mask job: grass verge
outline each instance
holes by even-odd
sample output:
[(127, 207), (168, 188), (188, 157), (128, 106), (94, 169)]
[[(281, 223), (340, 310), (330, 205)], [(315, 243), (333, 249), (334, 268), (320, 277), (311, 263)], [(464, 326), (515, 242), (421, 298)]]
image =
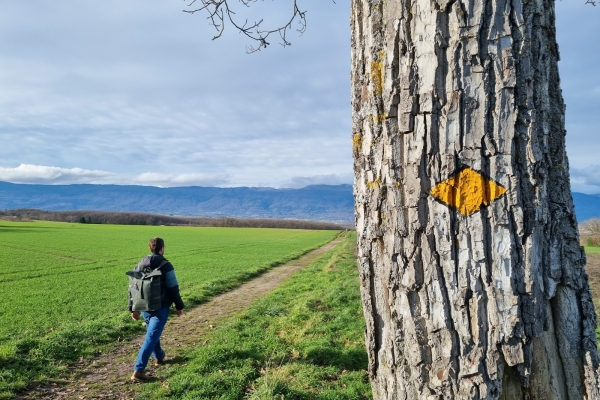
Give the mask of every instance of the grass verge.
[(341, 245), (312, 265), (300, 271), (280, 287), (238, 316), (229, 319), (212, 332), (206, 344), (190, 351), (183, 364), (159, 369), (159, 381), (140, 386), (139, 399), (342, 399), (367, 399), (372, 397), (367, 372), (367, 357), (363, 340), (364, 322), (362, 314), (354, 248), (356, 235), (352, 232)]

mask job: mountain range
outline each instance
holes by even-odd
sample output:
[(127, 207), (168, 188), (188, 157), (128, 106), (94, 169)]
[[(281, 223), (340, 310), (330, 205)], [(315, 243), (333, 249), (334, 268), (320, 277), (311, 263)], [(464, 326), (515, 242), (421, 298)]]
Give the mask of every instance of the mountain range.
[(219, 217), (297, 219), (334, 222), (349, 225), (354, 223), (352, 185), (314, 185), (299, 189), (280, 189), (245, 187), (225, 188), (192, 186), (186, 187), (163, 188), (146, 186), (94, 185), (90, 184), (58, 185), (14, 184), (0, 181), (0, 209), (30, 208), (55, 211), (76, 210), (124, 211), (186, 216), (198, 216)]
[[(244, 187), (224, 188), (191, 186), (187, 187), (162, 188), (147, 186), (95, 185), (91, 184), (59, 185), (15, 184), (0, 181), (0, 209), (28, 208), (54, 211), (73, 210), (94, 210), (139, 212), (171, 215), (221, 217), (297, 219), (354, 224), (352, 185), (313, 185), (298, 189), (283, 189)], [(573, 192), (573, 196), (577, 217), (580, 222), (595, 217), (600, 217), (600, 195), (591, 195)]]

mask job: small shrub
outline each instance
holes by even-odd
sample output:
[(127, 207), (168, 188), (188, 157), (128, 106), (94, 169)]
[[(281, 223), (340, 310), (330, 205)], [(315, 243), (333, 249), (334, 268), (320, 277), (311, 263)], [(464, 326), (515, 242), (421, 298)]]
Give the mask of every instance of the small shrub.
[(581, 240), (583, 245), (585, 246), (594, 247), (600, 247), (600, 235), (585, 235), (587, 236), (582, 236)]

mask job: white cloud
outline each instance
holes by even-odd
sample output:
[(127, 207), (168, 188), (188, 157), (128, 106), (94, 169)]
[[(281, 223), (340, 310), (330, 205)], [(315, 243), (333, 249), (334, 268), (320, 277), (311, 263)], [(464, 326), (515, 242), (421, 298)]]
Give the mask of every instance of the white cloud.
[(305, 187), (311, 185), (328, 185), (351, 184), (353, 183), (353, 175), (349, 173), (347, 174), (334, 174), (326, 175), (304, 176), (297, 176), (285, 181), (281, 183), (280, 187), (289, 188), (300, 188)]
[(583, 168), (571, 168), (571, 185), (573, 191), (589, 194), (600, 194), (600, 165), (590, 165), (589, 167)]
[(229, 181), (229, 177), (223, 174), (212, 175), (196, 173), (174, 174), (165, 174), (146, 172), (133, 177), (132, 183), (146, 185), (167, 187), (182, 186), (221, 186), (225, 184)]
[[(212, 182), (234, 186), (274, 186), (290, 177), (341, 173), (352, 170), (350, 133), (351, 113), (349, 101), (349, 7), (331, 2), (305, 2), (302, 6), (308, 8), (309, 28), (301, 38), (290, 31), (291, 48), (282, 49), (275, 37), (267, 50), (251, 55), (245, 54), (245, 46), (250, 43), (232, 30), (216, 41), (211, 41), (214, 31), (200, 12), (193, 16), (181, 13), (184, 3), (107, 0), (101, 4), (91, 3), (83, 5), (73, 0), (67, 0), (53, 6), (42, 0), (17, 3), (0, 2), (0, 139), (0, 167), (12, 168), (20, 164), (55, 166), (63, 168), (110, 172), (144, 184), (182, 185)], [(240, 18), (248, 11), (265, 17), (265, 27), (287, 19), (292, 2), (287, 1), (257, 3), (249, 10), (240, 6)], [(88, 175), (89, 183), (114, 179)], [(77, 174), (76, 182), (85, 182), (85, 174)]]
[(15, 183), (47, 183), (52, 184), (75, 183), (108, 183), (116, 178), (116, 175), (107, 172), (95, 170), (87, 170), (79, 168), (74, 168), (68, 169), (50, 166), (45, 166), (26, 164), (22, 164), (15, 168), (4, 168), (0, 167), (0, 180)]
[(561, 60), (559, 64), (561, 86), (566, 106), (566, 127), (567, 131), (566, 142), (571, 169), (573, 190), (588, 193), (600, 193), (599, 188), (587, 183), (583, 170), (597, 162), (600, 145), (598, 138), (600, 134), (600, 103), (598, 99), (600, 84), (600, 69), (596, 68), (600, 60), (600, 42), (596, 39), (600, 33), (598, 7), (594, 8), (584, 2), (556, 1), (557, 40), (559, 45)]
[(0, 181), (27, 184), (77, 184), (81, 183), (98, 184), (138, 185), (168, 187), (179, 186), (218, 186), (226, 184), (229, 178), (225, 175), (221, 174), (214, 175), (194, 173), (182, 174), (165, 174), (148, 172), (136, 175), (126, 175), (97, 170), (88, 170), (80, 168), (65, 168), (26, 164), (22, 164), (14, 168), (6, 168), (0, 167)]

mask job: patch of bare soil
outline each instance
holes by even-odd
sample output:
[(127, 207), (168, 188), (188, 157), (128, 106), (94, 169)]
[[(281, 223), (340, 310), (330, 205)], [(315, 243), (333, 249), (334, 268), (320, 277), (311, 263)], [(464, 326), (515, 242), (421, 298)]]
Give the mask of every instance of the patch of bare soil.
[[(225, 318), (245, 309), (255, 300), (266, 295), (299, 270), (309, 265), (340, 243), (344, 239), (338, 238), (322, 247), (286, 264), (273, 269), (231, 291), (218, 296), (206, 303), (186, 312), (180, 317), (171, 317), (161, 337), (161, 345), (166, 353), (166, 363), (155, 368), (151, 358), (147, 371), (148, 375), (153, 376), (157, 368), (169, 368), (175, 364), (184, 364), (187, 360), (186, 355), (192, 348), (206, 344), (206, 334)], [(138, 383), (131, 382), (130, 378), (138, 351), (145, 339), (143, 335), (123, 344), (112, 353), (102, 355), (91, 362), (82, 364), (73, 369), (72, 376), (65, 380), (37, 387), (20, 395), (17, 399), (133, 399)]]

